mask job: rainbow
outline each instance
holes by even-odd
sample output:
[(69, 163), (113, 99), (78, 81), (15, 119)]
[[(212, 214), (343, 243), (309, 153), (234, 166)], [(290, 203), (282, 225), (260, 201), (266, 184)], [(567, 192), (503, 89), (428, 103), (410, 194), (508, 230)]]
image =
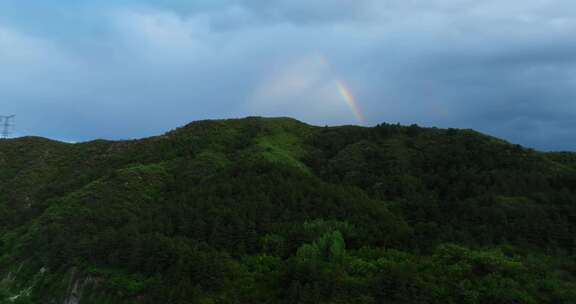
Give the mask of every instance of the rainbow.
[(336, 80), (338, 90), (340, 95), (341, 95), (352, 110), (355, 116), (360, 123), (363, 124), (365, 123), (365, 118), (359, 104), (349, 88), (348, 87), (343, 80)]
[[(343, 98), (354, 114), (356, 118), (360, 124), (365, 124), (366, 120), (360, 106), (349, 87), (342, 79), (336, 78), (336, 84), (338, 92)], [(330, 63), (326, 57), (327, 56), (319, 56), (320, 60), (331, 72), (331, 73), (336, 75), (334, 67)]]

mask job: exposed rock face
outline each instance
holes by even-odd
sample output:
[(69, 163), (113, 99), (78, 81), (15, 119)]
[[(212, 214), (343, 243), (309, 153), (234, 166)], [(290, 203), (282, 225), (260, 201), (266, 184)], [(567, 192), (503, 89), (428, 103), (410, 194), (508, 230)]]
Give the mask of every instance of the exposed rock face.
[(81, 293), (83, 288), (81, 286), (81, 281), (77, 279), (77, 280), (74, 281), (72, 288), (68, 293), (68, 294), (64, 302), (64, 304), (78, 304), (80, 303)]
[(94, 283), (94, 279), (88, 276), (83, 278), (81, 274), (78, 273), (76, 269), (72, 269), (71, 282), (69, 287), (63, 304), (79, 304), (86, 289), (91, 283)]

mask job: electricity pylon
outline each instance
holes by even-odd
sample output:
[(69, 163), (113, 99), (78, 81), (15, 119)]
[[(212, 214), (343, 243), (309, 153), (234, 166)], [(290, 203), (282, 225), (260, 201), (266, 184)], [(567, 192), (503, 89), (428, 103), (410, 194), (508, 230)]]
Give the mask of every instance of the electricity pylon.
[(0, 125), (1, 129), (0, 136), (2, 139), (6, 139), (10, 137), (12, 130), (14, 126), (15, 115), (10, 115), (8, 116), (0, 116)]

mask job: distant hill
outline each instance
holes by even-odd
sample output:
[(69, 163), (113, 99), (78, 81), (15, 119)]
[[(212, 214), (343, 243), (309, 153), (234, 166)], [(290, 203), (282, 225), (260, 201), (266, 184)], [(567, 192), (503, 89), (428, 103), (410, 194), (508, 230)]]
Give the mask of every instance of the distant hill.
[(316, 127), (288, 118), (251, 118), (197, 121), (157, 137), (127, 141), (98, 141), (70, 144), (34, 137), (0, 140), (0, 303), (63, 303), (67, 304), (142, 303), (488, 303), (576, 303), (576, 153), (542, 153), (470, 130), (426, 128), (385, 123), (371, 128), (358, 126)]

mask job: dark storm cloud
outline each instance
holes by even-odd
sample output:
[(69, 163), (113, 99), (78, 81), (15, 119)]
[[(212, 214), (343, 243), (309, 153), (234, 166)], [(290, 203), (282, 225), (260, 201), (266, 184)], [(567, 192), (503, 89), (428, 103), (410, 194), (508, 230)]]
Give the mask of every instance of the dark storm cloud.
[(196, 119), (234, 117), (249, 115), (289, 115), (317, 124), (356, 123), (354, 115), (338, 92), (337, 81), (345, 83), (356, 96), (370, 124), (386, 121), (450, 127), (473, 128), (519, 143), (542, 149), (576, 149), (576, 40), (572, 38), (576, 27), (576, 4), (566, 0), (526, 1), (416, 0), (405, 1), (347, 0), (283, 0), (273, 1), (239, 0), (187, 1), (181, 0), (60, 1), (4, 0), (0, 4), (0, 111), (19, 114), (19, 133), (40, 135), (69, 140), (85, 140), (98, 137), (117, 138), (137, 137), (155, 134)]

